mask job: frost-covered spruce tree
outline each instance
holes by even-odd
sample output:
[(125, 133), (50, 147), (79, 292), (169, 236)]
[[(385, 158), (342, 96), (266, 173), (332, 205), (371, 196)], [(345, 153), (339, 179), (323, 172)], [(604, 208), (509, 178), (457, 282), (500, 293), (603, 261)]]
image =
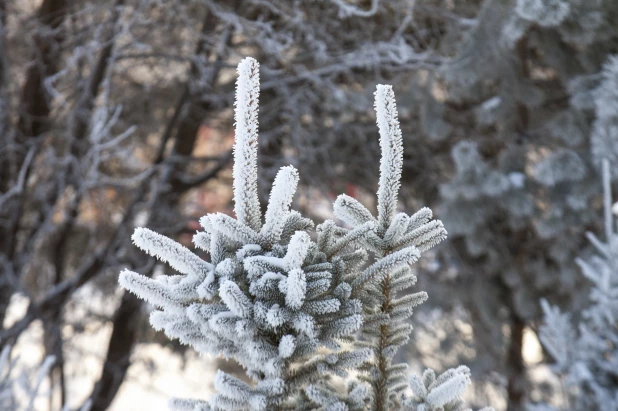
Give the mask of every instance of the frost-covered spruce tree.
[(563, 313), (556, 307), (550, 306), (547, 301), (542, 300), (542, 305), (545, 315), (544, 324), (540, 329), (540, 340), (555, 362), (553, 368), (565, 385), (566, 409), (577, 411), (618, 409), (618, 329), (618, 237), (611, 211), (611, 193), (609, 167), (609, 160), (604, 160), (605, 231), (606, 243), (601, 242), (593, 233), (588, 233), (588, 237), (598, 254), (586, 259), (581, 258), (576, 261), (585, 277), (593, 284), (590, 293), (590, 305), (583, 313), (577, 329), (574, 328), (569, 314)]
[[(614, 0), (486, 0), (474, 3), (480, 6), (472, 21), (457, 38), (462, 39), (454, 48), (453, 57), (422, 85), (431, 92), (417, 104), (430, 107), (426, 100), (434, 95), (442, 110), (435, 110), (424, 123), (450, 125), (450, 133), (425, 133), (428, 139), (440, 140), (439, 147), (452, 147), (453, 162), (441, 159), (438, 149), (431, 154), (432, 164), (454, 164), (451, 176), (444, 175), (437, 207), (450, 234), (448, 247), (442, 247), (444, 261), (449, 261), (458, 277), (452, 283), (455, 292), (437, 293), (428, 288), (433, 297), (431, 303), (440, 306), (440, 295), (448, 303), (455, 297), (463, 303), (474, 328), (476, 350), (475, 369), (501, 373), (507, 380), (506, 394), (510, 409), (523, 410), (531, 386), (521, 348), (525, 329), (536, 325), (543, 315), (538, 303), (542, 296), (564, 307), (578, 307), (585, 301), (577, 291), (583, 281), (573, 261), (585, 244), (583, 234), (597, 225), (600, 162), (605, 156), (615, 167), (618, 156), (616, 87), (618, 76), (618, 63), (614, 57), (618, 36), (618, 3)], [(438, 283), (443, 290), (450, 281)], [(472, 137), (472, 142), (461, 142)]]
[[(217, 392), (209, 401), (172, 399), (169, 406), (176, 410), (380, 410), (405, 408), (411, 410), (461, 410), (460, 396), (470, 380), (467, 367), (450, 370), (438, 377), (429, 369), (421, 379), (413, 378), (408, 385), (405, 364), (392, 364), (392, 358), (398, 348), (407, 342), (411, 328), (405, 321), (412, 313), (412, 309), (427, 298), (425, 293), (396, 295), (416, 283), (410, 266), (425, 251), (445, 239), (446, 232), (441, 222), (433, 219), (431, 211), (425, 208), (411, 216), (396, 211), (402, 160), (402, 144), (393, 92), (390, 86), (378, 86), (375, 96), (382, 155), (377, 218), (353, 198), (343, 195), (334, 203), (335, 215), (352, 227), (344, 228), (329, 220), (317, 226), (315, 242), (308, 233), (315, 224), (289, 208), (300, 176), (292, 166), (282, 167), (274, 180), (266, 212), (262, 216), (257, 189), (258, 114), (259, 81), (258, 62), (248, 57), (238, 65), (233, 182), (235, 218), (219, 213), (207, 215), (199, 221), (205, 230), (194, 235), (194, 245), (210, 255), (210, 263), (171, 239), (144, 228), (137, 228), (132, 238), (138, 247), (164, 261), (181, 274), (151, 279), (130, 271), (122, 271), (119, 282), (122, 286), (157, 307), (149, 317), (153, 327), (205, 354), (224, 355), (240, 363), (253, 383), (249, 384), (219, 370), (214, 382)], [(349, 369), (367, 373), (362, 380), (347, 379)], [(334, 376), (344, 377), (347, 386), (342, 389), (335, 384)], [(413, 396), (407, 397), (407, 387), (412, 387)], [(360, 333), (362, 341), (354, 344)]]

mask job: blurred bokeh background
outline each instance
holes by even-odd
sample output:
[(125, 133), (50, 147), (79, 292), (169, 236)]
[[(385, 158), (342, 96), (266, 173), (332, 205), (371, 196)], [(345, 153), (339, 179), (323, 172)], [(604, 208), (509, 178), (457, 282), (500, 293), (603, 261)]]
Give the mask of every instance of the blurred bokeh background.
[(216, 367), (234, 370), (236, 365), (221, 358), (202, 358), (151, 329), (146, 321), (149, 307), (116, 286), (122, 267), (155, 276), (169, 270), (132, 246), (130, 236), (135, 226), (145, 226), (190, 245), (201, 215), (213, 212), (231, 213), (231, 159), (235, 65), (247, 55), (261, 62), (260, 131), (259, 151), (262, 200), (278, 167), (293, 163), (301, 173), (300, 187), (293, 207), (318, 222), (332, 216), (332, 202), (340, 192), (355, 196), (369, 206), (377, 185), (379, 150), (372, 103), (376, 83), (392, 84), (396, 93), (405, 147), (402, 208), (409, 212), (428, 205), (445, 224), (450, 238), (418, 265), (419, 288), (431, 296), (412, 319), (416, 332), (404, 356), (414, 370), (429, 366), (439, 371), (459, 363), (471, 367), (474, 381), (472, 404), (492, 404), (498, 410), (522, 410), (526, 401), (560, 401), (560, 386), (547, 371), (548, 357), (537, 340), (541, 297), (574, 313), (587, 301), (586, 283), (573, 259), (590, 252), (584, 233), (602, 228), (601, 158), (608, 158), (614, 169), (618, 164), (618, 56), (618, 3), (614, 0), (227, 0), (0, 0), (0, 345), (13, 344), (24, 368), (37, 366), (47, 354), (58, 358), (47, 384), (52, 398), (39, 404), (41, 410), (77, 407), (90, 397), (94, 410), (166, 409), (167, 396), (208, 397)]

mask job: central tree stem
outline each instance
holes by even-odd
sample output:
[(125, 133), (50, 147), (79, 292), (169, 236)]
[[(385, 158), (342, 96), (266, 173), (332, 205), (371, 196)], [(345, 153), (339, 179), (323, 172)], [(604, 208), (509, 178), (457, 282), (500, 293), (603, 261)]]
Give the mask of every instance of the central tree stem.
[[(380, 375), (374, 385), (375, 393), (375, 402), (377, 411), (386, 411), (389, 409), (388, 402), (387, 372), (390, 365), (390, 358), (386, 355), (385, 351), (387, 347), (388, 331), (388, 325), (380, 325), (380, 340), (378, 348), (378, 368)], [(391, 308), (390, 275), (387, 274), (382, 281), (382, 290), (385, 298), (380, 311), (385, 314), (389, 314)]]

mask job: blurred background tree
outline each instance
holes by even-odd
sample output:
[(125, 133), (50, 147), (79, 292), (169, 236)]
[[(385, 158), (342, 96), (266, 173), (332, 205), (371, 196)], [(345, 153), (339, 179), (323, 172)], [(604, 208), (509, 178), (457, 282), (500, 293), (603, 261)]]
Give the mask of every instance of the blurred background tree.
[[(285, 2), (184, 0), (166, 2), (159, 0), (0, 0), (0, 316), (3, 320), (0, 345), (15, 344), (34, 324), (43, 324), (44, 352), (56, 356), (52, 377), (56, 403), (77, 406), (90, 397), (94, 410), (108, 409), (126, 378), (136, 345), (148, 341), (170, 344), (142, 325), (146, 308), (134, 297), (117, 291), (117, 275), (122, 267), (153, 275), (162, 269), (132, 246), (129, 239), (134, 226), (143, 226), (188, 243), (199, 216), (216, 211), (231, 212), (230, 171), (234, 67), (247, 54), (261, 62), (260, 168), (262, 196), (280, 165), (295, 164), (303, 178), (295, 206), (318, 220), (330, 215), (333, 195), (342, 191), (361, 197), (376, 186), (379, 154), (372, 103), (376, 83), (391, 83), (397, 91), (405, 149), (402, 193), (405, 208), (433, 207), (451, 235), (427, 262), (418, 279), (433, 298), (419, 311), (442, 324), (440, 330), (418, 327), (416, 350), (408, 353), (411, 363), (442, 370), (455, 363), (469, 363), (476, 380), (487, 377), (477, 390), (480, 405), (488, 394), (500, 396), (508, 410), (522, 410), (527, 402), (552, 396), (530, 376), (531, 368), (522, 355), (525, 335), (535, 335), (541, 316), (540, 297), (571, 310), (586, 304), (586, 284), (572, 260), (590, 248), (582, 233), (602, 227), (599, 166), (603, 157), (618, 166), (618, 66), (611, 56), (618, 51), (618, 4), (611, 0), (424, 0), (298, 0)], [(101, 373), (91, 378), (88, 393), (72, 399), (72, 381), (83, 377), (76, 340), (102, 329)], [(28, 302), (24, 313), (9, 315), (19, 296)]]

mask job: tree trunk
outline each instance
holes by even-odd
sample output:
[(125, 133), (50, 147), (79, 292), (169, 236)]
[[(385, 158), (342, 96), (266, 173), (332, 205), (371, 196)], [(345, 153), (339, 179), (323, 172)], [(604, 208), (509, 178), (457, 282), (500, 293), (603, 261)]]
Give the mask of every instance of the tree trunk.
[(123, 296), (119, 307), (114, 314), (113, 323), (113, 332), (109, 342), (108, 349), (101, 376), (96, 384), (90, 397), (92, 401), (92, 406), (91, 411), (104, 411), (109, 407), (122, 383), (131, 362), (130, 358), (137, 334), (137, 328), (141, 315), (141, 301), (131, 294), (126, 291)]
[[(13, 184), (22, 167), (30, 146), (30, 140), (44, 133), (48, 128), (49, 105), (43, 82), (47, 76), (56, 72), (59, 64), (59, 45), (63, 38), (63, 33), (58, 28), (64, 20), (67, 6), (66, 0), (44, 0), (38, 11), (38, 22), (45, 27), (46, 35), (34, 34), (36, 50), (33, 56), (35, 62), (28, 68), (21, 95), (14, 146), (10, 155), (3, 156), (0, 162), (0, 192), (6, 192)], [(0, 249), (5, 250), (9, 263), (13, 260), (16, 246), (22, 208), (23, 194), (19, 194), (5, 205), (0, 212), (0, 219), (6, 220), (8, 224), (0, 226)], [(0, 279), (0, 328), (2, 328), (9, 300), (13, 292), (12, 279), (7, 278), (5, 272)], [(6, 74), (6, 66), (4, 39), (0, 39), (0, 100), (0, 104), (8, 104), (4, 99), (4, 86)], [(9, 117), (4, 109), (0, 107), (3, 117), (0, 121), (2, 136), (10, 136), (5, 129)], [(0, 26), (4, 29), (6, 5), (4, 0), (0, 0)]]
[(508, 411), (524, 411), (525, 406), (527, 381), (526, 368), (523, 358), (522, 352), (523, 344), (523, 336), (526, 323), (515, 314), (512, 314), (510, 342), (508, 349), (507, 356), (508, 382), (507, 388), (508, 406)]

